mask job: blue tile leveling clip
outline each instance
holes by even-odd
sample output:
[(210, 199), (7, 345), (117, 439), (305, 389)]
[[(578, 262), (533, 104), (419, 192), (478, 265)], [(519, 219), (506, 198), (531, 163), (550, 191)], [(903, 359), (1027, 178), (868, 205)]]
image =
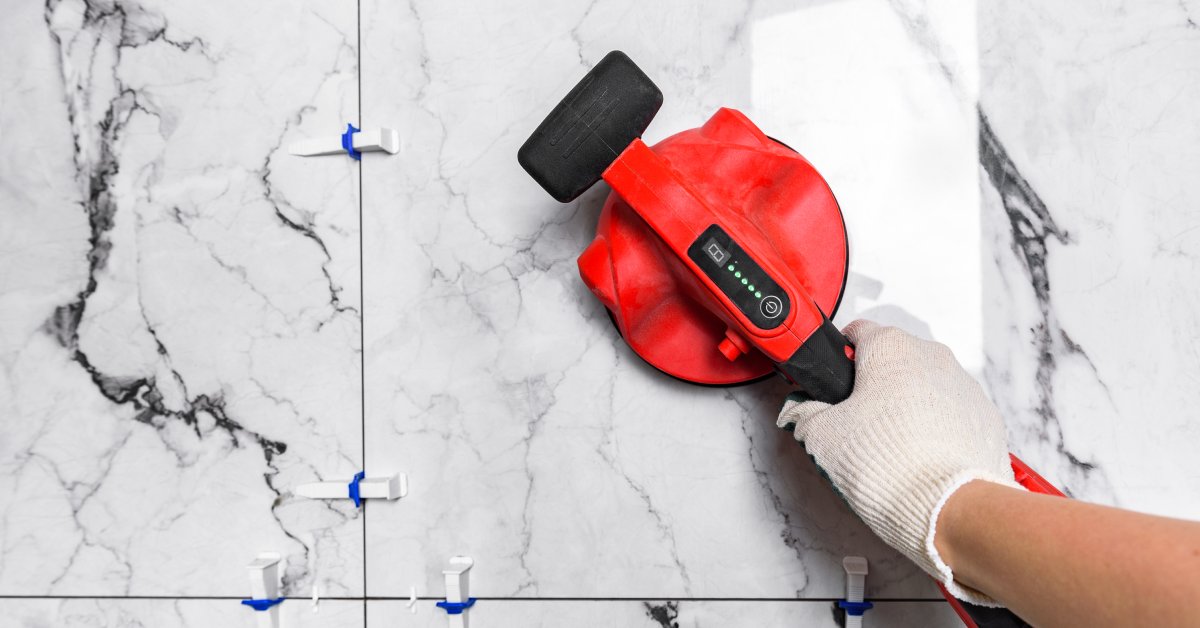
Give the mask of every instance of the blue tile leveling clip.
[(861, 616), (868, 610), (874, 607), (871, 602), (852, 602), (845, 600), (841, 600), (837, 602), (837, 607), (844, 609), (848, 616)]
[(475, 604), (476, 598), (472, 597), (464, 602), (460, 602), (440, 601), (436, 603), (437, 607), (445, 609), (448, 615), (457, 615), (461, 614)]
[(348, 486), (350, 499), (352, 499), (356, 507), (361, 507), (362, 499), (360, 493), (360, 489), (359, 482), (365, 478), (365, 471), (360, 471), (354, 475)]
[(256, 611), (265, 611), (276, 605), (281, 603), (287, 598), (281, 597), (271, 599), (255, 599), (241, 600), (240, 603), (250, 607)]
[(342, 147), (351, 158), (361, 161), (361, 153), (353, 147), (353, 135), (361, 130), (348, 123), (346, 131), (342, 134), (341, 139)]

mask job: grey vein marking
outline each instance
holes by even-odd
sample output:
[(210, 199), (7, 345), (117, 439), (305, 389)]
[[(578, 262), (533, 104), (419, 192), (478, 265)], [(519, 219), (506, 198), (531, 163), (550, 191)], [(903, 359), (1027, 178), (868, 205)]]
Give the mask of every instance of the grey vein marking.
[[(280, 192), (275, 189), (270, 180), (272, 156), (280, 149), (284, 138), (292, 127), (299, 125), (305, 114), (314, 110), (313, 106), (305, 106), (289, 118), (274, 144), (267, 152), (262, 167), (256, 172), (263, 187), (263, 197), (272, 208), (276, 216), (284, 226), (296, 232), (316, 244), (324, 257), (320, 267), (325, 278), (330, 296), (329, 302), (333, 310), (333, 316), (345, 312), (351, 312), (355, 315), (361, 317), (359, 310), (352, 306), (343, 304), (339, 298), (343, 288), (335, 282), (329, 270), (329, 265), (332, 261), (332, 255), (323, 240), (315, 229), (312, 212), (299, 209), (287, 201)], [(290, 218), (283, 210), (286, 208), (302, 218), (296, 219)]]
[[(1070, 465), (1072, 471), (1063, 488), (1069, 493), (1071, 485), (1097, 480), (1108, 486), (1107, 477), (1094, 461), (1085, 460), (1067, 449), (1061, 424), (1054, 404), (1054, 378), (1057, 368), (1056, 349), (1082, 357), (1096, 375), (1096, 369), (1083, 347), (1073, 341), (1058, 321), (1055, 313), (1047, 268), (1048, 242), (1052, 240), (1064, 245), (1074, 242), (1069, 233), (1057, 225), (1044, 202), (1019, 171), (992, 128), (981, 108), (978, 112), (980, 163), (999, 195), (1009, 222), (1013, 244), (1013, 251), (1022, 262), (1036, 300), (1040, 319), (1031, 330), (1037, 357), (1036, 380), (1038, 399), (1034, 412), (1041, 418), (1043, 429), (1041, 438), (1050, 442)], [(1097, 373), (1096, 381), (1107, 390)]]
[(656, 623), (662, 628), (679, 628), (678, 618), (679, 612), (679, 601), (667, 601), (661, 604), (653, 604), (649, 602), (643, 602), (647, 617)]
[[(167, 408), (156, 378), (104, 373), (94, 366), (79, 344), (79, 328), (90, 297), (97, 291), (99, 273), (105, 269), (112, 244), (108, 234), (114, 226), (118, 205), (111, 192), (111, 184), (121, 167), (114, 150), (125, 126), (135, 111), (158, 117), (138, 101), (138, 93), (122, 84), (113, 65), (110, 76), (115, 95), (94, 127), (99, 137), (88, 137), (87, 118), (94, 90), (92, 67), (73, 84), (70, 64), (71, 48), (81, 33), (93, 38), (92, 52), (103, 43), (113, 45), (117, 64), (122, 50), (158, 42), (214, 60), (199, 37), (181, 42), (167, 38), (165, 18), (119, 4), (103, 8), (86, 1), (80, 29), (66, 42), (54, 28), (54, 16), (60, 5), (59, 0), (47, 0), (43, 16), (55, 45), (59, 48), (59, 68), (67, 98), (68, 116), (73, 135), (76, 177), (86, 193), (82, 205), (89, 222), (88, 274), (85, 286), (72, 301), (56, 308), (42, 328), (69, 352), (70, 358), (87, 372), (99, 393), (115, 405), (132, 407), (135, 421), (153, 427), (183, 467), (186, 463), (185, 456), (170, 443), (163, 430), (171, 422), (181, 422), (202, 439), (201, 418), (211, 420), (214, 429), (227, 435), (233, 447), (251, 444), (262, 451), (267, 470), (263, 475), (264, 483), (275, 496), (270, 510), (284, 533), (304, 548), (306, 560), (309, 546), (285, 526), (277, 513), (284, 493), (273, 483), (279, 471), (275, 459), (287, 451), (287, 444), (247, 429), (227, 413), (222, 393), (189, 394), (182, 376), (172, 368), (172, 376), (185, 394), (182, 409)], [(261, 176), (267, 186), (266, 197), (285, 224), (318, 243), (328, 260), (329, 253), (310, 225), (302, 225), (286, 218), (273, 198), (268, 180), (270, 158), (268, 154)], [(100, 545), (89, 540), (85, 528), (75, 520), (83, 538), (56, 583), (68, 573), (82, 546)], [(143, 319), (162, 359), (170, 364), (170, 355), (143, 311)], [(103, 482), (103, 474), (99, 482), (72, 502), (75, 514)], [(284, 588), (305, 576), (307, 571), (289, 571), (284, 577)], [(340, 306), (336, 289), (330, 277), (331, 301), (337, 311), (352, 309)], [(107, 548), (130, 574), (133, 569), (116, 548)], [(124, 441), (107, 453), (108, 464)], [(63, 481), (63, 487), (74, 494), (71, 483)]]
[[(762, 420), (760, 416), (737, 395), (731, 390), (726, 393), (726, 397), (738, 406), (741, 411), (740, 427), (746, 439), (748, 456), (755, 478), (761, 489), (769, 499), (773, 508), (782, 521), (783, 526), (779, 534), (784, 544), (794, 552), (800, 567), (804, 570), (804, 551), (806, 547), (793, 532), (794, 524), (781, 496), (772, 487), (768, 473), (760, 467), (759, 461), (755, 447), (755, 439), (747, 423), (753, 420)], [(807, 584), (807, 572), (804, 580)]]

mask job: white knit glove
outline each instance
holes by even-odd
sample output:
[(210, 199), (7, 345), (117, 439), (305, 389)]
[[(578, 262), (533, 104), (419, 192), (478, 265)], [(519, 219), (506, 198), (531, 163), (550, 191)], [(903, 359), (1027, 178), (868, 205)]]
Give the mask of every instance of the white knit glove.
[(845, 500), (876, 534), (939, 581), (957, 598), (986, 606), (997, 606), (990, 598), (954, 582), (952, 571), (940, 557), (934, 545), (937, 517), (951, 493), (969, 481), (979, 479), (1016, 487), (1008, 456), (1005, 427), (999, 412), (976, 381), (962, 369), (947, 346), (917, 338), (897, 329), (858, 319), (843, 331), (856, 347), (856, 377), (852, 396), (837, 405), (789, 398), (777, 420), (780, 427), (794, 427), (794, 433)]

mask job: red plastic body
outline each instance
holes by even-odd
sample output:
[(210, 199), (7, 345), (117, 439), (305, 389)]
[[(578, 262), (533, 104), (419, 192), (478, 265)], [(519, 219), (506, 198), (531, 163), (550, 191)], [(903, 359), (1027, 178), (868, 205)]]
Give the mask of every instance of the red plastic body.
[[(602, 176), (614, 190), (602, 211), (595, 239), (578, 260), (583, 281), (609, 310), (626, 341), (645, 360), (666, 373), (698, 384), (738, 384), (771, 374), (774, 362), (786, 361), (836, 307), (845, 282), (848, 252), (842, 214), (828, 185), (803, 157), (766, 136), (740, 112), (721, 108), (704, 126), (677, 134), (651, 148), (638, 139), (625, 149)], [(792, 305), (782, 325), (768, 331), (755, 326), (687, 256), (687, 249), (713, 223), (728, 232), (786, 292)]]

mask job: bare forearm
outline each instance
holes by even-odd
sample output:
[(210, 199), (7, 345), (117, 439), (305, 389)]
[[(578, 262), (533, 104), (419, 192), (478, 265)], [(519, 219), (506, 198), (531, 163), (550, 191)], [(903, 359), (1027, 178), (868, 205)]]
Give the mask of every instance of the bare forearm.
[(998, 599), (1025, 619), (1038, 626), (1193, 625), (1200, 613), (1200, 523), (1149, 516), (1057, 497), (1038, 495), (978, 480), (965, 485), (951, 496), (939, 517), (935, 542), (940, 555), (954, 571), (956, 580)]

